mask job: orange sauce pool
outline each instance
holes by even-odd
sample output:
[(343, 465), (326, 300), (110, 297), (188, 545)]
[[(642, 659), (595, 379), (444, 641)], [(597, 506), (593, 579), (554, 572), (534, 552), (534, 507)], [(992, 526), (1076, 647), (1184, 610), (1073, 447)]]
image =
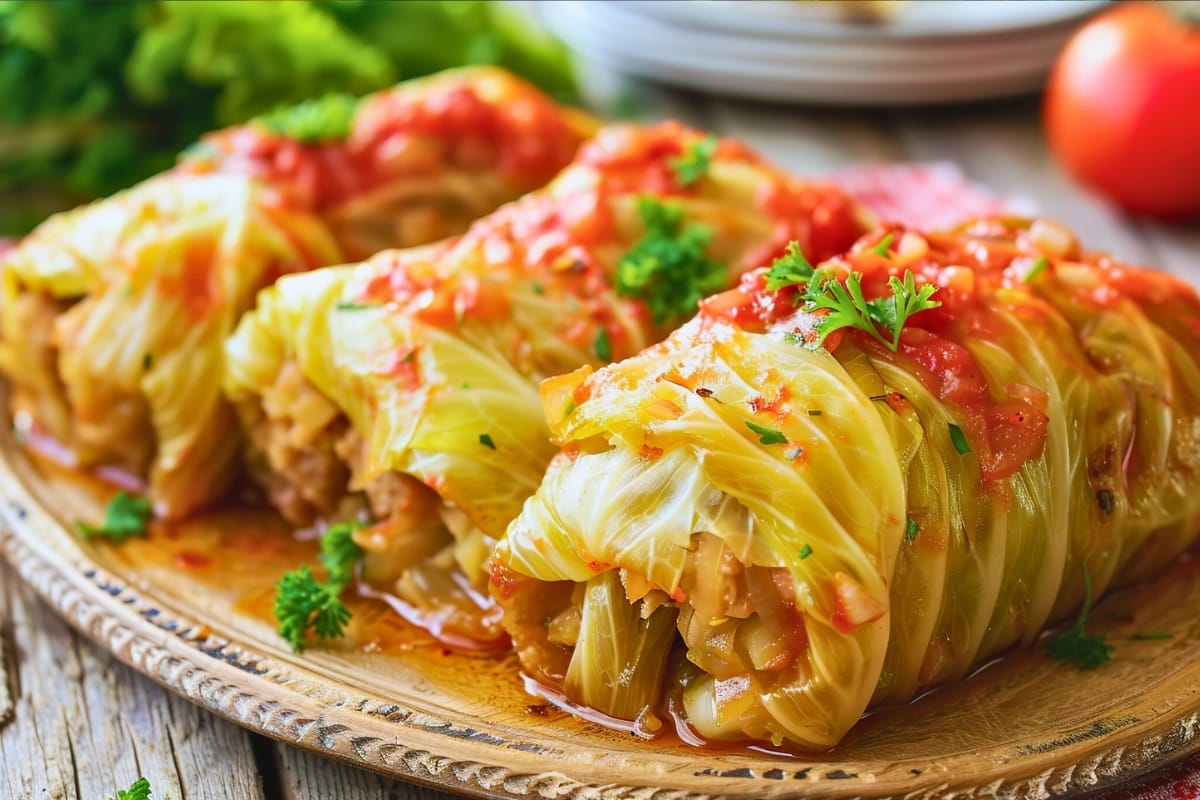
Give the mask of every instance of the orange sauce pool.
[[(765, 743), (703, 741), (680, 717), (677, 697), (660, 717), (661, 726), (650, 735), (636, 724), (607, 720), (603, 714), (573, 705), (550, 687), (541, 687), (523, 675), (513, 653), (459, 650), (448, 646), (426, 631), (404, 620), (383, 601), (347, 591), (342, 599), (354, 615), (344, 637), (334, 641), (309, 638), (309, 651), (334, 652), (360, 664), (360, 658), (401, 658), (443, 692), (466, 697), (527, 717), (532, 725), (560, 728), (566, 738), (576, 733), (594, 735), (598, 726), (643, 740), (645, 746), (685, 753), (704, 752), (778, 758), (781, 768), (804, 773), (808, 764), (827, 764), (853, 757), (854, 746), (882, 729), (954, 707), (966, 697), (1015, 680), (1029, 667), (1045, 663), (1039, 652), (1019, 652), (993, 660), (975, 670), (970, 678), (935, 689), (909, 703), (871, 710), (837, 747), (825, 753), (813, 753)], [(308, 564), (319, 573), (317, 539), (312, 531), (295, 531), (271, 510), (247, 503), (217, 507), (180, 522), (153, 521), (145, 536), (116, 544), (96, 542), (97, 554), (146, 579), (167, 596), (173, 580), (198, 584), (228, 598), (232, 613), (271, 629), (276, 626), (272, 610), (276, 582), (286, 571)], [(1138, 616), (1136, 596), (1154, 591), (1152, 586), (1108, 595), (1090, 617), (1097, 630), (1117, 630), (1115, 642), (1154, 622)], [(95, 496), (98, 509), (117, 491), (112, 484), (80, 470), (69, 468), (33, 451), (30, 457), (47, 480), (66, 483)], [(1169, 572), (1167, 580), (1186, 572), (1200, 577), (1200, 558), (1186, 554)]]

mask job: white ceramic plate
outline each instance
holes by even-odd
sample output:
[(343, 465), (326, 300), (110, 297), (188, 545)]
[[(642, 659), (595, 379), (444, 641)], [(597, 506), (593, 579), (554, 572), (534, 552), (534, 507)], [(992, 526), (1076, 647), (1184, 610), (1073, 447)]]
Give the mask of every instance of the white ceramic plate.
[[(807, 4), (762, 2), (730, 4), (717, 1), (700, 3), (547, 3), (541, 7), (546, 23), (586, 59), (606, 69), (706, 91), (740, 95), (762, 99), (884, 105), (945, 102), (1004, 96), (1039, 89), (1055, 56), (1081, 13), (1096, 8), (1097, 2), (1065, 2), (1035, 14), (1027, 9), (1003, 24), (1011, 26), (1024, 19), (1028, 27), (1001, 33), (1002, 15), (992, 2), (964, 4), (982, 11), (973, 35), (913, 38), (912, 32), (925, 20), (929, 30), (954, 31), (964, 26), (960, 4), (942, 3), (946, 18), (935, 25), (929, 18), (933, 11), (925, 4), (914, 2), (908, 22), (870, 27), (830, 21), (779, 26), (771, 36), (749, 32), (753, 25), (709, 25), (721, 15), (767, 20), (786, 15), (784, 9)], [(1039, 3), (1016, 4), (1041, 8)]]
[(1020, 31), (1077, 20), (1105, 5), (1105, 0), (1050, 0), (1014, 2), (1010, 0), (973, 0), (969, 2), (952, 2), (948, 0), (917, 0), (899, 4), (885, 23), (847, 24), (844, 4), (827, 2), (796, 2), (792, 0), (706, 0), (702, 2), (680, 2), (667, 0), (589, 0), (595, 6), (636, 6), (639, 13), (683, 27), (701, 27), (725, 31), (738, 31), (758, 36), (788, 38), (799, 36), (835, 37), (844, 39), (915, 38), (942, 36), (968, 36)]

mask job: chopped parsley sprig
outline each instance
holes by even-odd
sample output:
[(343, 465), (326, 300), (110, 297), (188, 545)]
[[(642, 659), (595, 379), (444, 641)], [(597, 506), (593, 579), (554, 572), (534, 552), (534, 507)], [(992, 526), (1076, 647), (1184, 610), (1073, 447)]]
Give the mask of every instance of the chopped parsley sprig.
[(951, 441), (957, 453), (961, 455), (969, 454), (971, 451), (970, 445), (961, 427), (954, 423), (948, 423), (948, 430)]
[(1085, 631), (1085, 621), (1091, 610), (1092, 594), (1091, 580), (1086, 564), (1082, 564), (1084, 599), (1079, 616), (1072, 626), (1049, 637), (1046, 642), (1046, 654), (1053, 659), (1073, 663), (1083, 669), (1093, 669), (1108, 661), (1114, 647), (1104, 641), (1104, 636), (1099, 634), (1090, 634)]
[[(930, 299), (937, 289), (932, 283), (916, 287), (913, 273), (906, 270), (903, 280), (895, 276), (889, 278), (890, 295), (868, 301), (864, 297), (861, 285), (862, 277), (861, 273), (852, 273), (842, 282), (831, 276), (826, 278), (815, 277), (809, 284), (803, 298), (810, 310), (825, 309), (828, 313), (819, 320), (817, 326), (819, 337), (816, 344), (820, 345), (831, 332), (843, 328), (852, 328), (864, 331), (894, 352), (898, 350), (900, 334), (909, 317), (916, 313), (940, 306), (940, 302)], [(888, 332), (890, 338), (880, 332), (880, 328)]]
[(326, 569), (327, 579), (323, 584), (317, 580), (308, 565), (286, 573), (276, 585), (277, 591), (273, 608), (280, 635), (298, 652), (303, 650), (307, 633), (310, 628), (321, 638), (336, 638), (341, 636), (352, 614), (340, 600), (340, 595), (353, 579), (355, 566), (362, 557), (363, 551), (353, 540), (352, 536), (359, 523), (343, 522), (330, 527), (322, 537), (319, 560)]
[(1022, 282), (1026, 284), (1030, 283), (1039, 275), (1048, 268), (1049, 262), (1047, 258), (1043, 256), (1039, 256), (1022, 278)]
[(801, 251), (797, 242), (793, 241), (788, 244), (784, 256), (774, 260), (766, 275), (767, 280), (766, 287), (768, 291), (777, 291), (788, 286), (808, 283), (814, 277), (815, 269)]
[(645, 302), (656, 324), (679, 320), (694, 314), (701, 298), (725, 288), (727, 280), (726, 265), (708, 258), (706, 250), (713, 233), (707, 226), (685, 221), (683, 207), (677, 203), (663, 202), (648, 196), (638, 198), (637, 209), (645, 229), (642, 238), (620, 260), (617, 272), (617, 291), (620, 296), (638, 298)]
[(699, 181), (707, 172), (718, 143), (717, 137), (710, 135), (687, 146), (681, 156), (672, 160), (668, 163), (681, 187), (687, 187)]
[(611, 340), (606, 329), (602, 328), (597, 331), (593, 341), (592, 349), (597, 358), (606, 363), (611, 362), (613, 354)]
[(111, 800), (150, 800), (152, 791), (149, 781), (144, 777), (139, 777), (128, 789), (122, 790), (118, 790), (115, 798), (111, 798)]
[(281, 108), (257, 118), (256, 122), (270, 132), (307, 144), (345, 140), (352, 130), (359, 99), (348, 95), (334, 93)]
[(893, 242), (894, 235), (891, 233), (887, 233), (878, 244), (871, 248), (871, 252), (884, 258), (890, 258), (890, 248)]
[(903, 278), (891, 276), (888, 282), (890, 294), (868, 301), (862, 292), (862, 273), (852, 272), (841, 281), (828, 269), (813, 268), (796, 243), (791, 241), (784, 256), (775, 260), (765, 275), (767, 291), (778, 291), (786, 287), (802, 285), (804, 290), (796, 296), (796, 304), (803, 303), (808, 311), (824, 310), (816, 325), (817, 338), (805, 343), (813, 349), (821, 346), (830, 333), (843, 328), (859, 329), (870, 335), (894, 352), (898, 350), (901, 331), (911, 315), (940, 306), (940, 302), (932, 299), (937, 290), (935, 284), (924, 284), (918, 287), (913, 272), (906, 270)]
[(361, 526), (356, 521), (338, 523), (329, 527), (321, 539), (319, 560), (326, 569), (330, 585), (337, 584), (343, 588), (352, 581), (354, 569), (365, 552), (353, 541), (353, 533)]
[(127, 539), (145, 535), (147, 523), (153, 513), (152, 505), (146, 498), (119, 491), (106, 506), (103, 520), (97, 527), (81, 521), (75, 522), (78, 528), (87, 538), (104, 537), (113, 542), (121, 542)]
[(751, 421), (746, 421), (746, 426), (755, 434), (759, 436), (760, 443), (765, 445), (778, 444), (786, 444), (788, 441), (787, 436), (781, 431), (763, 426), (757, 424)]

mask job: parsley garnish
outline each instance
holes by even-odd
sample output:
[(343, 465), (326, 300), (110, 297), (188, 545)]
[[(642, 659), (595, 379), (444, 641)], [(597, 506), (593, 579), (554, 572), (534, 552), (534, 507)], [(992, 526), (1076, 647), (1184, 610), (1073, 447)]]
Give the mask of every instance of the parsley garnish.
[[(858, 273), (849, 274), (844, 283), (832, 277), (821, 279), (816, 276), (810, 280), (803, 298), (809, 310), (824, 309), (829, 312), (818, 320), (819, 337), (813, 347), (820, 346), (829, 334), (841, 328), (856, 328), (869, 334), (894, 352), (898, 350), (900, 334), (909, 317), (919, 312), (940, 306), (940, 302), (929, 299), (938, 290), (934, 284), (925, 284), (917, 289), (912, 271), (906, 271), (903, 280), (894, 276), (888, 280), (892, 295), (868, 301), (864, 298), (861, 286), (862, 275)], [(890, 340), (880, 333), (880, 326), (891, 334)]]
[(496, 446), (490, 435), (485, 433), (479, 435), (479, 443), (493, 450), (496, 450)]
[(639, 298), (645, 302), (655, 323), (659, 324), (693, 314), (702, 298), (724, 288), (728, 279), (724, 264), (708, 259), (705, 251), (712, 236), (711, 230), (703, 225), (685, 223), (682, 206), (675, 203), (664, 203), (652, 197), (639, 197), (637, 207), (645, 229), (643, 236), (619, 261), (617, 273), (617, 289), (619, 296)]
[(351, 132), (359, 100), (352, 96), (341, 94), (328, 94), (323, 97), (305, 101), (289, 107), (281, 108), (257, 118), (257, 123), (270, 132), (307, 144), (344, 140)]
[(971, 449), (964, 433), (960, 427), (952, 422), (948, 424), (950, 438), (958, 454), (963, 455), (970, 453)]
[(322, 638), (336, 638), (342, 635), (345, 626), (351, 618), (351, 613), (340, 600), (339, 596), (353, 578), (354, 568), (364, 553), (353, 540), (352, 533), (359, 526), (353, 522), (344, 522), (330, 527), (322, 538), (320, 560), (327, 572), (327, 580), (323, 585), (315, 579), (308, 565), (286, 573), (276, 585), (277, 591), (273, 608), (274, 615), (279, 623), (279, 633), (298, 652), (303, 650), (307, 631), (311, 628)]
[(143, 356), (142, 362), (142, 366), (144, 371), (148, 371), (151, 369), (153, 362), (153, 358), (152, 354), (147, 352)]
[(746, 424), (749, 429), (760, 437), (759, 442), (765, 445), (778, 444), (786, 443), (789, 439), (780, 431), (764, 427), (750, 421), (746, 421)]
[(149, 781), (144, 777), (139, 777), (127, 790), (118, 790), (116, 797), (109, 800), (150, 800), (152, 790)]
[(146, 498), (118, 492), (116, 496), (108, 503), (102, 523), (98, 526), (93, 526), (81, 521), (76, 522), (77, 527), (87, 537), (103, 536), (114, 542), (120, 542), (130, 538), (144, 536), (146, 532), (146, 525), (153, 512), (151, 504)]
[(774, 260), (766, 275), (767, 280), (766, 287), (768, 291), (777, 291), (788, 286), (807, 283), (813, 276), (816, 271), (801, 251), (797, 242), (793, 241), (788, 244), (785, 255)]
[(342, 635), (344, 627), (352, 615), (328, 585), (323, 585), (316, 580), (308, 566), (304, 566), (296, 570), (286, 573), (276, 585), (278, 590), (273, 607), (274, 614), (279, 623), (279, 634), (298, 652), (303, 650), (307, 631), (311, 626), (322, 638), (336, 638)]
[(811, 409), (807, 411), (807, 416), (821, 416), (823, 413), (823, 411), (818, 409)]
[(1082, 564), (1084, 592), (1084, 598), (1079, 617), (1071, 627), (1055, 634), (1048, 638), (1046, 644), (1047, 655), (1052, 659), (1074, 663), (1082, 669), (1094, 669), (1109, 659), (1114, 647), (1105, 643), (1103, 635), (1085, 633), (1084, 623), (1090, 611), (1092, 596), (1090, 576), (1086, 564)]
[(339, 591), (351, 582), (355, 566), (365, 553), (353, 540), (353, 533), (360, 525), (356, 522), (342, 522), (329, 527), (321, 539), (320, 546), (321, 552), (319, 558), (328, 575), (327, 584), (339, 586)]
[(1131, 637), (1136, 640), (1167, 640), (1173, 638), (1173, 634), (1166, 631), (1153, 631), (1149, 632), (1137, 632)]
[(1049, 263), (1047, 259), (1043, 256), (1039, 256), (1032, 266), (1022, 279), (1022, 282), (1027, 284), (1031, 282), (1048, 267)]
[(606, 330), (601, 328), (597, 333), (593, 341), (593, 351), (598, 358), (605, 362), (611, 362), (612, 358), (612, 349), (610, 339)]
[(343, 311), (360, 310), (378, 308), (382, 305), (378, 303), (340, 302), (335, 305), (336, 310)]
[(906, 526), (906, 537), (909, 544), (913, 543), (919, 531), (919, 524), (912, 518), (908, 516)]
[(537, 281), (533, 281), (531, 285), (532, 290), (535, 294), (540, 295), (544, 295), (544, 288), (542, 284)]
[(813, 550), (809, 544), (805, 543), (798, 551), (797, 555), (800, 560), (804, 560), (812, 554)]
[(875, 247), (871, 248), (871, 252), (885, 258), (890, 258), (890, 254), (889, 250), (894, 238), (892, 233), (888, 233)]
[(681, 156), (670, 161), (669, 165), (681, 186), (687, 187), (701, 179), (707, 172), (710, 165), (711, 158), (714, 153), (718, 143), (717, 137), (711, 135), (687, 146)]

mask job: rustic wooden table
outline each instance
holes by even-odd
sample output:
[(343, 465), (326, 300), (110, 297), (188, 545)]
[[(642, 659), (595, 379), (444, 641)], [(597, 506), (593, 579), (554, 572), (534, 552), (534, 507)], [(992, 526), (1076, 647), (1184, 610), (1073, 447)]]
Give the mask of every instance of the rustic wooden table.
[[(72, 631), (0, 562), (0, 755), (0, 799), (104, 800), (142, 775), (150, 779), (156, 800), (218, 800), (440, 798), (442, 793), (389, 780), (251, 734), (189, 704), (128, 669)], [(1037, 102), (1031, 99), (940, 109), (864, 112), (757, 105), (640, 87), (635, 98), (641, 117), (672, 117), (747, 141), (773, 161), (800, 174), (818, 176), (851, 164), (880, 161), (952, 161), (970, 177), (1001, 194), (1028, 197), (1040, 212), (1068, 224), (1092, 248), (1109, 250), (1124, 259), (1173, 271), (1200, 285), (1200, 228), (1171, 228), (1126, 216), (1072, 184), (1052, 162), (1041, 134)], [(1119, 794), (1124, 797), (1196, 797), (1200, 790), (1200, 760), (1190, 769)]]

